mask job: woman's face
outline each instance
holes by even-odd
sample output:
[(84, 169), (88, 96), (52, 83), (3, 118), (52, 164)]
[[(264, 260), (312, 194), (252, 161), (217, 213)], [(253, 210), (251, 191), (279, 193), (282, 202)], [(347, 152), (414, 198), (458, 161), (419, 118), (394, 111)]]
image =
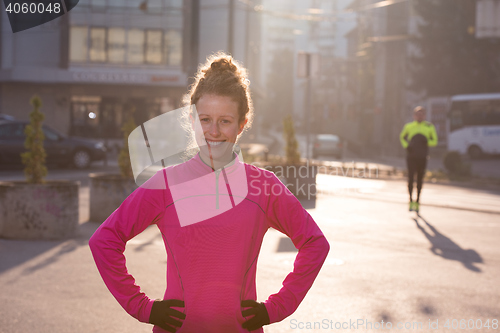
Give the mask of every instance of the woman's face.
[(200, 148), (200, 152), (204, 161), (220, 162), (225, 162), (232, 157), (232, 150), (238, 136), (242, 131), (246, 121), (240, 121), (238, 113), (238, 103), (228, 96), (223, 96), (207, 94), (202, 96), (196, 104), (196, 108), (199, 119), (199, 124), (195, 121), (195, 134), (197, 143)]

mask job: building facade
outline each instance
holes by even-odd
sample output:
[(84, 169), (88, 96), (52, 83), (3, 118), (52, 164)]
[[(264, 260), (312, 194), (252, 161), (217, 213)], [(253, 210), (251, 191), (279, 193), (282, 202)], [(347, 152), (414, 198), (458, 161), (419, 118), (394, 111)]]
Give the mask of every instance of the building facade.
[(399, 134), (410, 113), (410, 107), (419, 96), (413, 96), (407, 87), (407, 83), (410, 78), (408, 68), (408, 58), (411, 51), (410, 38), (415, 22), (410, 2), (401, 2), (393, 3), (374, 0), (353, 0), (347, 8), (356, 13), (356, 26), (346, 34), (348, 42), (347, 55), (345, 62), (346, 93), (344, 97), (348, 99), (341, 101), (347, 108), (347, 115), (336, 125), (348, 130), (343, 132), (344, 136), (349, 142), (350, 148), (357, 153), (365, 156), (400, 155), (404, 153), (399, 142)]
[[(332, 94), (334, 79), (329, 61), (335, 57), (335, 38), (338, 24), (337, 15), (337, 0), (332, 1), (320, 0), (297, 1), (277, 0), (263, 0), (262, 5), (262, 36), (261, 69), (262, 75), (265, 80), (267, 113), (275, 115), (267, 118), (272, 122), (269, 127), (280, 128), (284, 116), (291, 113), (294, 117), (294, 125), (299, 133), (306, 133), (308, 128), (316, 129), (310, 133), (320, 131), (317, 125), (329, 117), (332, 103), (329, 98)], [(314, 77), (300, 78), (297, 73), (299, 53), (308, 53), (320, 57), (320, 73)], [(308, 90), (311, 96), (308, 98)]]
[(2, 33), (0, 39), (0, 113), (8, 114), (20, 119), (28, 119), (31, 108), (29, 101), (34, 94), (41, 96), (47, 124), (65, 134), (100, 139), (120, 139), (121, 127), (127, 117), (132, 115), (139, 124), (160, 114), (178, 108), (188, 83), (187, 63), (190, 57), (185, 28), (189, 21), (189, 9), (182, 0), (80, 0), (77, 6), (67, 14), (45, 24), (13, 34), (4, 10), (0, 16), (0, 25)]

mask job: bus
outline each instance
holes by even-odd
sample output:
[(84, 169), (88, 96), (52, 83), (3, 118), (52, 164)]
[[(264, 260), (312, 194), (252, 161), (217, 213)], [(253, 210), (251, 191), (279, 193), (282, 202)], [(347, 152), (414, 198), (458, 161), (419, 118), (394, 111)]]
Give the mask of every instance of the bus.
[(450, 101), (448, 135), (448, 151), (456, 151), (462, 154), (467, 154), (473, 159), (479, 158), (486, 154), (500, 154), (500, 93), (490, 93), (488, 94), (478, 94), (456, 95), (451, 97)]

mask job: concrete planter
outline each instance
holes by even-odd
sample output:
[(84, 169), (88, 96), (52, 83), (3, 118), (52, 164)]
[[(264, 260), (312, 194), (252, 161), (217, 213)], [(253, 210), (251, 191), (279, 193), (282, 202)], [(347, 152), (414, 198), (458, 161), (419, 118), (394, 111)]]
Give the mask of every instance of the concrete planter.
[(92, 173), (89, 175), (90, 179), (90, 221), (101, 223), (105, 221), (121, 204), (137, 187), (137, 186), (133, 179), (123, 178), (120, 174), (98, 173)]
[(15, 239), (60, 239), (74, 236), (77, 230), (79, 222), (79, 191), (80, 181), (48, 181), (44, 184), (30, 184), (23, 181), (10, 181), (8, 182), (0, 182), (0, 237)]

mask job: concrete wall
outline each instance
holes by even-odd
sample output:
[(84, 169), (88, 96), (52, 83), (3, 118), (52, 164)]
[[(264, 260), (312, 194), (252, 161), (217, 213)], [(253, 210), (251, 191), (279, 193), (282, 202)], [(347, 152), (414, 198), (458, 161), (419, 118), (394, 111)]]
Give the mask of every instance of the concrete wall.
[(50, 181), (45, 184), (29, 184), (22, 182), (0, 182), (0, 237), (15, 239), (58, 239), (74, 237), (78, 229), (79, 215), (79, 182), (71, 181)]

